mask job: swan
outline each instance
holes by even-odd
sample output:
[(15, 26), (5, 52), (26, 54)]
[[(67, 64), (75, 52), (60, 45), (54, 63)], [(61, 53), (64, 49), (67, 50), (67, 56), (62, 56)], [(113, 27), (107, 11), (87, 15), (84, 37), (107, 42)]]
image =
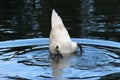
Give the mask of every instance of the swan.
[(55, 10), (53, 8), (52, 13), (51, 20), (51, 24), (52, 28), (50, 33), (49, 48), (51, 54), (58, 54), (56, 55), (61, 54), (67, 54), (76, 52), (78, 47), (80, 48), (80, 52), (82, 53), (82, 48), (80, 44), (72, 41), (69, 34), (62, 21), (61, 17), (57, 14)]

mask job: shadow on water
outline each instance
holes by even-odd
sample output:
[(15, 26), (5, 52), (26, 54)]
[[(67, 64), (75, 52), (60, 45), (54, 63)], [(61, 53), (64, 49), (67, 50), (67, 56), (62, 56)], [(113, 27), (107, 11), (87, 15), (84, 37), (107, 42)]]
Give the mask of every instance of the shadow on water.
[[(21, 80), (19, 79), (26, 80), (36, 80), (40, 79), (45, 80), (49, 79), (52, 80), (62, 80), (81, 79), (85, 80), (96, 79), (102, 79), (100, 80), (109, 79), (120, 79), (119, 75), (118, 77), (120, 70), (120, 51), (119, 47), (117, 48), (99, 46), (91, 45), (87, 45), (92, 42), (88, 41), (89, 42), (88, 44), (84, 44), (82, 45), (84, 52), (82, 56), (79, 55), (79, 48), (78, 50), (78, 54), (65, 54), (63, 55), (64, 57), (58, 60), (57, 61), (50, 58), (49, 52), (49, 48), (48, 42), (47, 44), (48, 39), (28, 39), (30, 40), (20, 40), (13, 41), (9, 44), (5, 44), (10, 42), (1, 42), (0, 44), (2, 44), (3, 46), (0, 47), (0, 78), (3, 80), (7, 79), (16, 80)], [(45, 43), (39, 43), (40, 40), (44, 40)], [(34, 42), (34, 44), (30, 43), (31, 42), (35, 40), (36, 41), (36, 45)], [(76, 39), (77, 42), (82, 42), (78, 39)], [(30, 42), (29, 43), (29, 44), (26, 43), (26, 41)], [(20, 46), (22, 42), (23, 46)], [(13, 44), (12, 46), (8, 46), (11, 44)], [(7, 48), (4, 47), (3, 49), (4, 44), (6, 47)], [(16, 43), (19, 42), (20, 44)]]

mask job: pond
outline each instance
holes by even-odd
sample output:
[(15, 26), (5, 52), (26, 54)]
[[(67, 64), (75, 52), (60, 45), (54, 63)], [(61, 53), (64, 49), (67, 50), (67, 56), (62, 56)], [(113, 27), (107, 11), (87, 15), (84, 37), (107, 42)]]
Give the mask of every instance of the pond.
[(35, 38), (33, 39), (24, 39), (16, 40), (4, 41), (0, 42), (0, 79), (5, 80), (80, 80), (78, 79), (87, 80), (96, 80), (113, 79), (115, 80), (120, 79), (120, 43), (116, 42), (108, 41), (104, 40), (88, 39), (84, 39), (72, 38), (72, 40), (82, 44), (83, 51), (84, 51), (82, 55), (80, 57), (79, 52), (79, 48), (76, 54), (68, 54), (64, 55), (64, 57), (59, 60), (54, 60), (50, 58), (49, 47), (49, 39), (47, 38)]
[[(111, 79), (115, 80), (120, 79), (120, 37), (119, 39), (120, 31), (120, 0), (1, 0), (0, 5), (0, 79), (5, 80), (81, 80), (100, 80)], [(51, 28), (51, 15), (52, 9), (55, 9), (62, 19), (70, 35), (74, 41), (82, 44), (83, 52), (81, 56), (79, 54), (80, 52), (78, 48), (77, 54), (72, 54), (64, 55), (64, 57), (57, 61), (50, 58), (49, 47), (49, 36)]]
[(30, 0), (1, 0), (0, 7), (0, 41), (11, 40), (18, 39), (37, 38), (48, 38), (51, 28), (51, 15), (52, 9), (55, 9), (62, 19), (71, 37), (76, 38), (89, 38), (111, 40), (116, 41), (120, 41), (120, 38), (118, 37), (120, 34), (120, 0), (75, 0)]

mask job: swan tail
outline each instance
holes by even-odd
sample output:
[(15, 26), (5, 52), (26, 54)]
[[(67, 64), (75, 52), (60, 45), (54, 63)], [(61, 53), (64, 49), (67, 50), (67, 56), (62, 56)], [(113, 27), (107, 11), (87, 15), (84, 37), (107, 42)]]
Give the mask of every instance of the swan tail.
[(52, 28), (56, 27), (56, 26), (60, 25), (64, 26), (64, 25), (61, 18), (53, 8), (52, 12), (52, 16), (51, 20)]

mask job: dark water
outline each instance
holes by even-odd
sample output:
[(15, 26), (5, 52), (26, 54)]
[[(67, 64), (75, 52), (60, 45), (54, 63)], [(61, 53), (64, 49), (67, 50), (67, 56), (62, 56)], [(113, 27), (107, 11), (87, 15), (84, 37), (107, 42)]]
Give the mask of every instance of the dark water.
[[(82, 43), (83, 51), (84, 51), (82, 56), (79, 55), (79, 50), (78, 50), (77, 54), (69, 54), (63, 55), (64, 57), (57, 61), (50, 58), (48, 47), (49, 47), (47, 38), (38, 38), (36, 39), (28, 39), (22, 40), (10, 41), (0, 42), (1, 46), (0, 47), (0, 79), (5, 80), (82, 80), (102, 80), (106, 79), (110, 80), (111, 79), (116, 80), (120, 79), (120, 54), (120, 43), (115, 43), (114, 44), (113, 48), (112, 45), (107, 45), (107, 43), (112, 44), (113, 44), (113, 42), (106, 41), (100, 40), (96, 42), (96, 45), (93, 43), (90, 42), (94, 40), (84, 39), (85, 40), (79, 39), (73, 39), (77, 42)], [(106, 44), (102, 45), (100, 44), (104, 42)]]
[[(5, 80), (102, 80), (111, 79), (116, 80), (120, 79), (120, 42), (119, 44), (120, 38), (119, 39), (120, 31), (120, 0), (1, 0), (0, 5), (0, 79)], [(58, 61), (52, 60), (49, 55), (49, 43), (48, 39), (51, 28), (51, 12), (53, 7), (61, 17), (63, 21), (71, 36), (76, 42), (81, 43), (84, 51), (83, 55), (75, 54), (64, 55), (64, 57)], [(116, 41), (118, 42), (111, 42)], [(78, 52), (79, 54), (79, 49)]]
[(120, 41), (119, 37), (118, 37), (120, 34), (120, 2), (119, 0), (16, 0), (1, 0), (0, 7), (0, 40), (8, 40), (19, 39), (32, 38), (45, 37), (49, 37), (49, 33), (51, 28), (50, 17), (51, 19), (51, 12), (53, 8), (56, 9), (57, 13), (62, 17), (63, 21), (71, 36), (71, 37), (84, 38), (100, 38), (109, 40)]

